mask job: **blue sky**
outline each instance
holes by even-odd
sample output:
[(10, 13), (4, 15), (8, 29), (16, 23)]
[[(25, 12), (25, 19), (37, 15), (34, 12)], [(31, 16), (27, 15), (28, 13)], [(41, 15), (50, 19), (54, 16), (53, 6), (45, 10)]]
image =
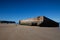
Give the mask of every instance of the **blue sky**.
[(20, 20), (24, 19), (31, 18), (39, 16), (45, 16), (55, 21), (60, 22), (60, 0), (0, 0), (0, 20), (9, 20), (18, 22)]

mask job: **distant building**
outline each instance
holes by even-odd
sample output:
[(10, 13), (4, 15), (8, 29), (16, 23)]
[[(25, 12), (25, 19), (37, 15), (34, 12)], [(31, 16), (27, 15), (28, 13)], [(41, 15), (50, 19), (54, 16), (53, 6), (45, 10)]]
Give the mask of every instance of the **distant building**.
[(24, 20), (20, 20), (19, 23), (20, 24), (21, 24), (24, 25), (22, 24), (27, 25), (31, 25), (35, 26), (48, 27), (58, 27), (59, 25), (60, 24), (44, 16), (39, 16), (36, 18), (32, 18)]
[(2, 21), (4, 20), (1, 21), (0, 19), (0, 23), (8, 23), (6, 24), (11, 23), (17, 23), (14, 21)]

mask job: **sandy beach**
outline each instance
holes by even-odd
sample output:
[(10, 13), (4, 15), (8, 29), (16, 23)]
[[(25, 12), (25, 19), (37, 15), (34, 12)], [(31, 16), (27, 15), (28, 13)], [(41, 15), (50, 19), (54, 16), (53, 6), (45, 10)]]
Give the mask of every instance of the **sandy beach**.
[(57, 27), (44, 27), (32, 26), (28, 26), (24, 25), (26, 26), (22, 25), (10, 24), (0, 24), (0, 40), (60, 40), (60, 29)]

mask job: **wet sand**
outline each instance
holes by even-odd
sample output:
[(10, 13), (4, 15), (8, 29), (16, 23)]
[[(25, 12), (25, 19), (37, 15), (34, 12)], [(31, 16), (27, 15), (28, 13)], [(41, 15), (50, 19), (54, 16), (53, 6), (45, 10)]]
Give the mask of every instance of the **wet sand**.
[(27, 26), (21, 25), (9, 24), (0, 24), (0, 40), (60, 40), (60, 29), (59, 29), (56, 27), (44, 27), (32, 26)]

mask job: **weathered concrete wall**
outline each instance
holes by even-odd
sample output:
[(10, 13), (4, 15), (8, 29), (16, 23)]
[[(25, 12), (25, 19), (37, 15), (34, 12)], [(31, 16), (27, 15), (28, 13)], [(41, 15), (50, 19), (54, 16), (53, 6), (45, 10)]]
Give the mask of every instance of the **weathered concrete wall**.
[(45, 27), (43, 26), (48, 27), (58, 27), (59, 25), (60, 24), (44, 16), (40, 16), (36, 18), (34, 18), (23, 20), (18, 21), (20, 22), (20, 24), (32, 25), (35, 26), (41, 26)]
[(31, 25), (37, 22), (38, 22), (37, 18), (29, 18), (31, 19), (21, 20), (18, 22), (21, 24), (26, 24)]

